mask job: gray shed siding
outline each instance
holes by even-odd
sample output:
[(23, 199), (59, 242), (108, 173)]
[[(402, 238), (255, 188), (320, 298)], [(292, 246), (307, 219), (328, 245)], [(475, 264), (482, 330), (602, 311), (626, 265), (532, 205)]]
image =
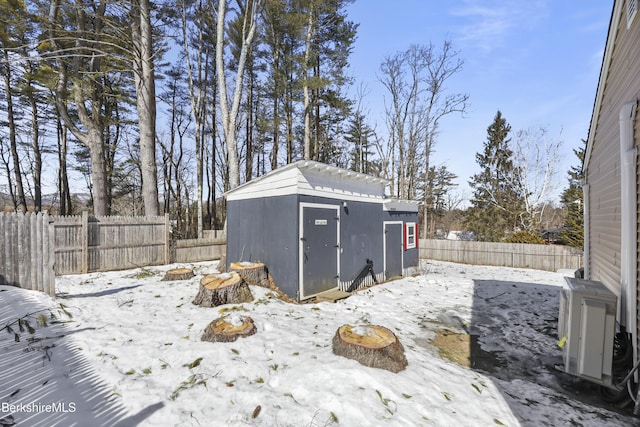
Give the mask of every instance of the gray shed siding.
[(382, 204), (353, 201), (348, 201), (346, 209), (341, 206), (341, 200), (301, 195), (300, 202), (325, 204), (330, 204), (340, 206), (340, 242), (341, 246), (340, 265), (340, 282), (353, 282), (366, 265), (366, 259), (373, 260), (374, 271), (377, 275), (383, 272), (382, 221)]
[[(419, 228), (418, 219), (418, 212), (387, 211), (386, 211), (384, 213), (384, 221), (403, 221), (403, 234), (404, 232), (404, 224), (414, 222)], [(419, 263), (419, 250), (418, 237), (416, 234), (416, 247), (412, 249), (405, 249), (403, 256), (403, 268), (406, 269), (412, 267), (417, 267)]]
[[(291, 298), (304, 299), (336, 287), (347, 291), (363, 270), (368, 274), (357, 284), (361, 287), (385, 280), (385, 218), (393, 218), (399, 224), (402, 219), (399, 212), (417, 210), (411, 202), (385, 198), (384, 193), (386, 183), (383, 179), (312, 161), (301, 160), (273, 171), (226, 193), (227, 203), (227, 264), (238, 261), (260, 261), (266, 264), (277, 286)], [(398, 270), (401, 261), (406, 258), (402, 268), (418, 262), (417, 250), (395, 257), (394, 269)], [(401, 250), (399, 227), (395, 244), (399, 255)], [(408, 213), (411, 222), (417, 222), (417, 212)], [(371, 277), (367, 260), (372, 260), (374, 277)], [(395, 209), (399, 213), (387, 214), (385, 209)]]
[(261, 262), (265, 263), (279, 288), (289, 296), (295, 297), (298, 289), (298, 203), (296, 194), (283, 196), (228, 201), (227, 208), (227, 267), (231, 262), (244, 261)]

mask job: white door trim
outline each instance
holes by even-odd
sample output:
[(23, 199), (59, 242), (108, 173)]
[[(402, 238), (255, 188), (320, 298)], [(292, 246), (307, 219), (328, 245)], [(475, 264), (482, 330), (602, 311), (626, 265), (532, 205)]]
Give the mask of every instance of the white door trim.
[[(401, 225), (401, 234), (404, 233), (404, 221), (384, 221), (383, 224), (383, 273), (385, 280), (389, 279), (386, 276), (387, 266), (387, 251), (386, 230), (386, 225)], [(404, 270), (404, 250), (401, 250), (401, 269)], [(403, 234), (401, 236), (401, 242), (404, 242), (404, 238)]]
[(314, 295), (305, 295), (304, 290), (304, 242), (301, 240), (304, 235), (304, 208), (309, 208), (332, 209), (336, 211), (337, 224), (336, 231), (336, 240), (337, 244), (336, 253), (337, 272), (336, 285), (336, 289), (339, 285), (340, 269), (340, 213), (341, 205), (305, 202), (299, 202), (299, 230), (298, 234), (299, 244), (299, 250), (298, 254), (299, 258), (298, 272), (299, 282), (299, 299), (302, 300), (310, 297)]

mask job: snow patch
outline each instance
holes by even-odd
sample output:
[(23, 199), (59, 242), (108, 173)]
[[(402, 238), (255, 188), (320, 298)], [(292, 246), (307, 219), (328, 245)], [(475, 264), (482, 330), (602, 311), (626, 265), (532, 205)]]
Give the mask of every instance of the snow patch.
[[(637, 420), (586, 402), (563, 385), (560, 378), (544, 366), (563, 362), (556, 338), (559, 293), (564, 283), (563, 275), (551, 272), (428, 261), (425, 274), (378, 285), (334, 304), (291, 304), (266, 295), (271, 291), (255, 286), (256, 300), (228, 313), (227, 322), (240, 322), (241, 314), (256, 320), (257, 334), (228, 343), (201, 342), (201, 332), (219, 311), (190, 304), (198, 286), (179, 286), (149, 278), (136, 278), (130, 270), (55, 277), (58, 301), (40, 293), (0, 285), (0, 328), (17, 317), (2, 316), (6, 307), (22, 307), (28, 293), (51, 307), (61, 300), (73, 316), (72, 333), (63, 339), (72, 341), (73, 355), (91, 366), (127, 411), (122, 418), (145, 414), (139, 426), (206, 425), (213, 420), (255, 426), (363, 425), (382, 426), (445, 425), (485, 426), (553, 425), (634, 426)], [(397, 375), (381, 369), (368, 368), (332, 353), (331, 344), (337, 329), (344, 324), (356, 325), (351, 332), (367, 336), (372, 325), (381, 325), (393, 331), (404, 346), (409, 366)], [(431, 345), (423, 345), (446, 320), (482, 338), (476, 344), (511, 363), (496, 367), (498, 373), (505, 370), (508, 381), (482, 371), (466, 368), (439, 357)], [(21, 377), (10, 388), (0, 381), (0, 393), (8, 404), (44, 402), (41, 374)], [(42, 351), (24, 352), (14, 336), (0, 330), (0, 365), (32, 356), (39, 370), (43, 364)], [(59, 386), (56, 398), (61, 403), (79, 402), (69, 378), (61, 374), (53, 377)], [(53, 351), (44, 366), (66, 369), (60, 354)], [(16, 425), (31, 425), (28, 412), (13, 413)], [(50, 424), (71, 425), (77, 419), (62, 415)], [(217, 262), (195, 263), (199, 271), (210, 271)], [(193, 368), (185, 367), (201, 357), (203, 362)], [(0, 378), (12, 376), (12, 370), (0, 371)], [(250, 417), (258, 405), (262, 407), (256, 419)], [(525, 374), (513, 369), (518, 359)], [(43, 337), (55, 335), (42, 328)], [(14, 359), (4, 356), (17, 349)]]
[(351, 333), (355, 334), (356, 335), (365, 337), (372, 336), (376, 333), (375, 332), (370, 326), (364, 325), (356, 325), (351, 329)]
[(228, 324), (229, 324), (235, 327), (239, 327), (242, 326), (245, 320), (245, 317), (237, 313), (233, 313), (224, 317), (224, 321)]

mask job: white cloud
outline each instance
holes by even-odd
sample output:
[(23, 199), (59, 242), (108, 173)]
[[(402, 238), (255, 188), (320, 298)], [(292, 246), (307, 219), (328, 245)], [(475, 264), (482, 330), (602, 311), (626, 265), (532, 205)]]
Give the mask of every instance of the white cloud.
[(505, 39), (523, 30), (529, 30), (535, 28), (540, 21), (547, 15), (547, 7), (546, 0), (528, 1), (521, 0), (508, 2), (492, 0), (465, 0), (464, 5), (451, 10), (451, 15), (462, 18), (462, 24), (459, 29), (459, 39), (464, 42), (469, 43), (487, 52), (492, 51), (495, 47), (500, 46)]

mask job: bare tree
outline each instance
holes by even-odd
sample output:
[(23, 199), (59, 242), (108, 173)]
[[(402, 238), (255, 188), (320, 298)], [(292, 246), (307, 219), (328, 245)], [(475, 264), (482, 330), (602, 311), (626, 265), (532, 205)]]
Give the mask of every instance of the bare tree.
[[(389, 103), (385, 102), (386, 120), (387, 128), (389, 133), (390, 171), (385, 170), (386, 178), (390, 179), (392, 196), (406, 197), (404, 184), (405, 170), (405, 159), (406, 143), (405, 136), (410, 106), (414, 104), (418, 96), (417, 89), (417, 76), (411, 76), (408, 83), (405, 76), (405, 53), (397, 53), (392, 56), (386, 57), (380, 67), (382, 73), (381, 82), (389, 92), (391, 99)], [(399, 180), (397, 189), (396, 186), (396, 169)], [(396, 159), (396, 149), (399, 157)], [(398, 165), (396, 168), (396, 160)]]
[[(203, 235), (203, 175), (204, 130), (206, 122), (206, 97), (208, 64), (211, 54), (209, 45), (205, 39), (206, 27), (208, 20), (204, 17), (210, 13), (207, 5), (200, 0), (192, 13), (196, 16), (194, 34), (190, 32), (188, 24), (188, 9), (191, 5), (184, 1), (180, 2), (181, 11), (183, 46), (185, 54), (185, 63), (187, 70), (187, 80), (191, 109), (195, 124), (196, 173), (197, 189), (196, 203), (197, 207), (197, 235), (200, 239)], [(195, 53), (192, 48), (192, 39), (195, 45)]]
[(547, 129), (542, 127), (535, 129), (519, 130), (512, 142), (515, 174), (513, 176), (516, 188), (524, 202), (524, 211), (520, 216), (521, 227), (527, 231), (535, 232), (542, 221), (550, 194), (557, 186), (556, 177), (559, 152), (562, 142), (560, 138), (554, 139), (549, 137)]
[[(423, 190), (425, 201), (431, 196), (428, 181), (424, 178), (431, 165), (430, 159), (437, 139), (440, 119), (452, 113), (464, 113), (467, 108), (469, 96), (461, 93), (447, 94), (445, 84), (451, 77), (462, 70), (463, 61), (459, 58), (450, 41), (445, 41), (440, 49), (433, 45), (412, 45), (407, 50), (385, 58), (380, 67), (382, 74), (380, 80), (390, 94), (390, 100), (385, 104), (387, 125), (389, 136), (391, 171), (388, 176), (392, 184), (391, 194), (403, 198), (413, 199), (417, 197), (419, 190)], [(425, 224), (424, 231), (427, 224), (427, 215), (424, 215)]]
[(219, 0), (218, 11), (216, 48), (216, 63), (222, 122), (223, 134), (228, 157), (229, 179), (230, 190), (240, 185), (240, 165), (236, 132), (238, 124), (239, 108), (242, 95), (244, 73), (248, 52), (255, 36), (257, 25), (257, 10), (261, 5), (261, 0), (247, 0), (247, 6), (245, 10), (242, 32), (242, 45), (238, 59), (234, 90), (232, 99), (230, 104), (228, 99), (224, 57), (225, 38), (224, 36), (225, 28), (226, 0)]
[(303, 157), (307, 160), (311, 159), (311, 126), (310, 122), (311, 118), (310, 92), (308, 71), (312, 45), (313, 40), (317, 23), (316, 8), (314, 1), (310, 1), (308, 5), (307, 18), (307, 26), (305, 40), (305, 47), (302, 71), (303, 76), (303, 97), (304, 119), (304, 148)]

